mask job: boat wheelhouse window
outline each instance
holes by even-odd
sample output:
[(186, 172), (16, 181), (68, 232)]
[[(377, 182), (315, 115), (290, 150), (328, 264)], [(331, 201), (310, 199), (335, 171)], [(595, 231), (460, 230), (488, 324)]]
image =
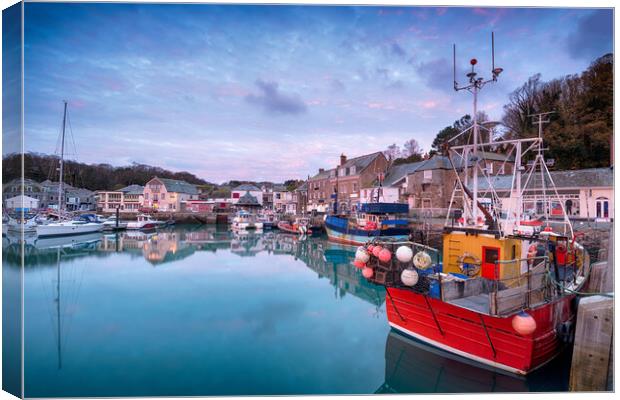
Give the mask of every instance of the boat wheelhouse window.
[[(487, 247), (483, 248), (484, 254), (484, 262), (487, 263), (494, 263), (498, 261), (499, 255), (499, 249), (497, 248), (485, 248)], [(513, 247), (513, 251), (515, 251), (514, 245)]]

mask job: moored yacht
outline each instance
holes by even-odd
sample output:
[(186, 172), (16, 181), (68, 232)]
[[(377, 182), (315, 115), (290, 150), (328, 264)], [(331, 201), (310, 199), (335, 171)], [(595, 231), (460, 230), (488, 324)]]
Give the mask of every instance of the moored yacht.
[[(103, 230), (103, 225), (98, 222), (91, 222), (84, 220), (62, 221), (36, 225), (36, 232), (38, 236), (54, 236), (71, 235), (96, 232)], [(64, 153), (65, 135), (67, 116), (67, 102), (64, 101), (63, 123), (62, 126), (59, 166), (58, 204), (58, 214), (61, 218), (63, 211), (63, 205), (61, 199), (64, 199), (63, 187), (64, 165)]]
[(165, 224), (164, 222), (156, 220), (147, 214), (139, 214), (136, 221), (131, 221), (126, 223), (126, 229), (131, 230), (141, 230), (154, 229)]

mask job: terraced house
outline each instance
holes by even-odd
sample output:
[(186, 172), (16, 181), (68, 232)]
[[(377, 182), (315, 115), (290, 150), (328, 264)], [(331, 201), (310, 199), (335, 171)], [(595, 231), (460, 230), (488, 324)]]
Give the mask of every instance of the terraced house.
[(379, 174), (384, 174), (388, 166), (388, 161), (382, 152), (373, 153), (349, 159), (343, 153), (340, 157), (340, 162), (338, 166), (330, 170), (319, 169), (319, 173), (308, 180), (307, 191), (308, 211), (326, 212), (333, 209), (336, 198), (339, 212), (355, 211), (360, 203), (360, 192), (361, 188), (370, 186), (377, 178)]
[(133, 213), (138, 212), (143, 202), (143, 195), (144, 187), (140, 185), (131, 185), (115, 191), (99, 191), (96, 193), (97, 201), (97, 210), (101, 212), (115, 212), (118, 207), (120, 212), (126, 212)]
[(155, 177), (145, 184), (143, 195), (144, 195), (144, 207), (160, 211), (175, 212), (182, 211), (186, 201), (191, 200), (198, 200), (199, 196), (199, 192), (195, 185), (188, 183), (184, 181), (171, 179)]

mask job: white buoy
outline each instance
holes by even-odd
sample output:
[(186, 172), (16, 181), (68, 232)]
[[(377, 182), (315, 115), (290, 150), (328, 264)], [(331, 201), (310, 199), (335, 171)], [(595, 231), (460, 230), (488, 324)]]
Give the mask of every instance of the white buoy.
[(411, 248), (407, 246), (401, 246), (397, 249), (396, 254), (396, 256), (399, 261), (403, 263), (407, 263), (411, 261), (413, 257), (413, 252)]
[(412, 268), (408, 268), (404, 270), (403, 270), (401, 274), (401, 280), (404, 285), (411, 287), (416, 285), (419, 279), (419, 276), (416, 270)]
[(416, 253), (413, 259), (413, 262), (416, 267), (420, 269), (426, 269), (431, 266), (432, 262), (432, 260), (429, 254), (424, 251), (418, 251), (420, 252)]
[(357, 249), (355, 256), (355, 260), (361, 261), (363, 263), (367, 263), (370, 257), (363, 247), (361, 247)]

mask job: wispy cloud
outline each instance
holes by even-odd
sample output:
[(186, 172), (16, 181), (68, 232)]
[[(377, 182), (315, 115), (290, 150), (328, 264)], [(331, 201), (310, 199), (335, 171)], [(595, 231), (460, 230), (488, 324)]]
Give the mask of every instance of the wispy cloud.
[(59, 3), (26, 2), (25, 35), (25, 151), (53, 153), (61, 124), (63, 98), (69, 100), (70, 116), (80, 161), (124, 164), (133, 161), (190, 171), (208, 180), (302, 178), (336, 161), (344, 150), (350, 157), (383, 149), (387, 141), (401, 143), (414, 137), (427, 149), (438, 131), (471, 110), (471, 99), (463, 92), (455, 94), (452, 89), (451, 43), (458, 43), (457, 78), (463, 82), (468, 57), (479, 57), (481, 70), (486, 70), (490, 30), (496, 30), (496, 63), (506, 69), (499, 83), (485, 90), (480, 101), (480, 109), (488, 109), (491, 119), (499, 119), (509, 93), (531, 75), (541, 72), (545, 80), (584, 70), (595, 57), (612, 46), (611, 30), (606, 28), (610, 10), (574, 9), (495, 9), (400, 7), (243, 6), (239, 5)]

